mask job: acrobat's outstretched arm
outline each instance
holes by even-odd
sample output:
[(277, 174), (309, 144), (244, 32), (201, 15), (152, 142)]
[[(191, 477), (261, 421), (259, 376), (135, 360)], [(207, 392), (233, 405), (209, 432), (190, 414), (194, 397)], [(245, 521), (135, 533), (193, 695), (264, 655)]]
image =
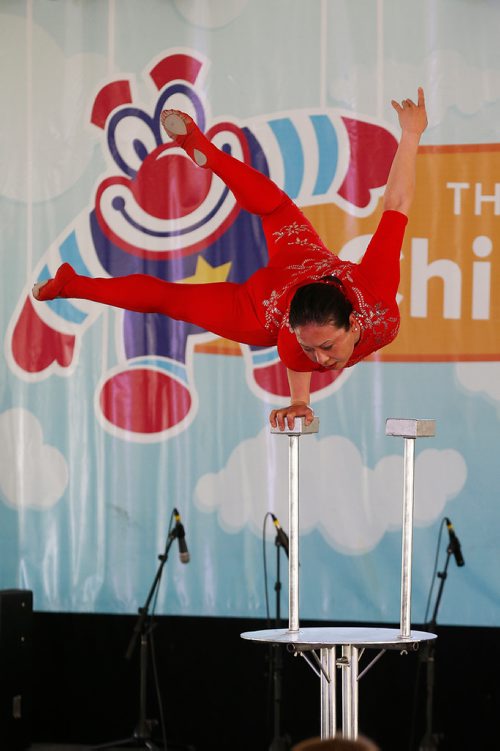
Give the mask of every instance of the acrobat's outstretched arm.
[(384, 210), (395, 210), (407, 215), (415, 193), (416, 171), (416, 157), (421, 136), (427, 125), (427, 118), (423, 88), (418, 88), (418, 97), (416, 105), (411, 99), (405, 99), (400, 104), (394, 100), (390, 102), (397, 113), (402, 132), (399, 145), (391, 167), (384, 196)]

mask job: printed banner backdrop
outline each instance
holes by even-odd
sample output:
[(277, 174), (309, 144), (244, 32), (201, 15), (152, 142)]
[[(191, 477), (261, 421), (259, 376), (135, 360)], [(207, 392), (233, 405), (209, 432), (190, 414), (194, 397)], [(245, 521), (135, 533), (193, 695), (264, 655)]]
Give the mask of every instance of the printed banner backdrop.
[[(451, 557), (439, 615), (442, 624), (497, 626), (500, 622), (499, 465), (500, 413), (500, 263), (500, 57), (498, 49), (499, 5), (490, 1), (434, 0), (418, 3), (395, 0), (107, 0), (3, 0), (0, 11), (2, 109), (0, 186), (2, 285), (0, 324), (4, 341), (0, 398), (0, 588), (31, 588), (38, 611), (133, 613), (144, 602), (165, 548), (174, 508), (181, 516), (192, 561), (181, 564), (176, 546), (170, 550), (155, 608), (166, 615), (266, 616), (265, 569), (273, 617), (276, 550), (272, 512), (288, 532), (288, 439), (268, 432), (269, 409), (287, 403), (286, 375), (274, 349), (244, 347), (157, 314), (135, 314), (75, 299), (35, 304), (29, 292), (34, 281), (50, 277), (64, 260), (90, 276), (114, 277), (142, 271), (177, 283), (243, 281), (267, 261), (260, 220), (242, 211), (221, 181), (196, 167), (160, 130), (160, 112), (169, 106), (189, 111), (215, 143), (272, 177), (300, 205), (329, 248), (346, 260), (359, 260), (381, 215), (382, 197), (400, 130), (390, 100), (416, 96), (419, 84), (425, 88), (430, 123), (418, 155), (417, 191), (402, 251), (400, 292), (401, 332), (393, 344), (354, 368), (313, 380), (313, 400), (321, 431), (300, 441), (300, 616), (328, 621), (399, 621), (404, 441), (384, 434), (388, 417), (435, 418), (437, 436), (416, 441), (412, 621), (421, 624), (435, 601), (437, 573), (446, 565), (449, 519), (461, 542), (465, 566), (458, 568)], [(286, 559), (282, 551), (282, 612), (286, 612)]]

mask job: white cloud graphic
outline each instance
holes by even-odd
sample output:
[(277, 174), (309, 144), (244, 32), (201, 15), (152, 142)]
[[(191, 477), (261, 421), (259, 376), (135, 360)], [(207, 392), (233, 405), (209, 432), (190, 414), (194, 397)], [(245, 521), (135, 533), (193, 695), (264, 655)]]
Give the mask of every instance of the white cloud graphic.
[[(459, 51), (448, 49), (439, 49), (433, 51), (416, 65), (399, 60), (386, 60), (384, 64), (384, 102), (389, 117), (391, 110), (390, 99), (400, 99), (409, 96), (416, 99), (418, 85), (425, 89), (428, 116), (430, 128), (437, 126), (444, 120), (450, 110), (455, 109), (467, 116), (481, 112), (487, 104), (496, 103), (498, 99), (497, 93), (500, 88), (500, 71), (493, 69), (488, 70), (471, 66)], [(378, 88), (373, 86), (373, 67), (365, 65), (356, 65), (351, 67), (348, 73), (332, 80), (329, 87), (329, 93), (332, 98), (345, 104), (355, 110), (363, 103), (364, 110), (371, 101), (371, 109), (376, 112)]]
[(195, 26), (208, 29), (213, 29), (220, 28), (226, 25), (236, 18), (240, 16), (248, 3), (248, 0), (174, 0), (174, 4), (178, 12), (190, 23)]
[[(30, 194), (33, 201), (48, 200), (63, 193), (79, 179), (89, 163), (95, 144), (95, 134), (86, 126), (89, 118), (89, 104), (106, 72), (106, 60), (103, 56), (89, 53), (67, 56), (50, 35), (35, 23), (30, 27), (31, 43), (27, 51), (27, 21), (23, 18), (2, 13), (0, 17), (0, 87), (2, 91), (2, 118), (0, 128), (0, 162), (2, 166), (2, 195), (13, 200), (26, 201)], [(11, 72), (14, 65), (18, 67), (16, 76)]]
[(455, 367), (455, 371), (457, 379), (461, 386), (468, 391), (485, 395), (496, 401), (500, 401), (500, 363), (496, 362), (468, 363), (458, 363)]
[[(337, 436), (319, 437), (305, 436), (300, 439), (300, 532), (305, 535), (316, 527), (332, 547), (349, 554), (362, 554), (374, 548), (386, 532), (401, 528), (403, 489), (403, 460), (401, 455), (386, 456), (372, 469), (365, 466), (357, 448), (350, 440)], [(233, 452), (226, 467), (219, 472), (205, 475), (199, 481), (195, 490), (195, 502), (204, 512), (217, 512), (220, 525), (227, 532), (236, 533), (246, 526), (260, 536), (265, 513), (271, 510), (280, 520), (283, 527), (288, 525), (288, 438), (272, 435), (264, 428), (255, 438), (244, 441)], [(455, 450), (418, 449), (415, 465), (415, 498), (414, 525), (427, 526), (441, 515), (447, 502), (462, 490), (467, 472), (464, 458)]]
[(9, 505), (15, 508), (30, 508), (42, 510), (52, 507), (61, 497), (68, 483), (68, 470), (66, 461), (62, 454), (54, 447), (44, 444), (41, 424), (32, 413), (22, 408), (11, 408), (0, 415), (0, 444), (2, 448), (0, 455), (0, 490)]

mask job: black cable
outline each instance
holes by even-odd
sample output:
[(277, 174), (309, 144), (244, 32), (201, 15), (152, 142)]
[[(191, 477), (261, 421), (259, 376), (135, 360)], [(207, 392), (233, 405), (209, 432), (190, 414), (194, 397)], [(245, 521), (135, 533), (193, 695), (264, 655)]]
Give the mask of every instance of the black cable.
[[(416, 737), (416, 724), (418, 697), (418, 693), (420, 685), (423, 662), (419, 654), (416, 673), (410, 729), (409, 751), (415, 751)], [(427, 626), (427, 622), (432, 595), (437, 574), (439, 555), (443, 530), (446, 522), (444, 517), (439, 529), (434, 563), (434, 567), (431, 580), (423, 622)], [(422, 650), (428, 650), (428, 643), (426, 643)]]
[[(268, 574), (267, 563), (266, 540), (266, 530), (267, 520), (272, 516), (270, 512), (267, 512), (264, 517), (262, 531), (263, 555), (264, 586), (265, 598), (267, 627), (270, 628), (270, 613), (268, 587)], [(272, 645), (268, 646), (268, 671), (267, 700), (267, 706), (266, 727), (269, 729), (271, 725), (271, 711), (273, 696), (273, 663), (274, 655)]]
[(266, 610), (266, 617), (268, 628), (270, 625), (270, 611), (269, 604), (268, 583), (267, 566), (266, 543), (266, 526), (268, 518), (271, 518), (272, 516), (271, 512), (267, 512), (264, 517), (262, 534), (263, 546), (263, 559), (264, 581), (265, 598)]
[[(161, 573), (160, 576), (153, 601), (149, 620), (148, 631), (150, 639), (151, 651), (151, 662), (153, 673), (155, 690), (160, 718), (160, 724), (162, 737), (163, 751), (168, 751), (167, 744), (167, 739), (165, 719), (157, 665), (156, 653), (153, 633), (155, 625), (153, 621), (156, 609), (160, 583), (161, 579)], [(174, 512), (172, 509), (167, 536), (167, 540), (170, 536), (174, 526)]]
[(442, 535), (446, 522), (446, 518), (443, 518), (441, 524), (438, 535), (438, 539), (436, 549), (434, 568), (431, 581), (431, 585), (429, 591), (423, 623), (426, 624), (428, 623), (428, 617), (431, 599), (434, 587), (438, 565), (439, 552), (440, 548)]
[(150, 635), (151, 651), (152, 665), (154, 680), (155, 690), (157, 698), (158, 709), (160, 717), (160, 723), (162, 738), (163, 751), (168, 751), (167, 744), (167, 740), (166, 727), (161, 692), (157, 667), (157, 664), (153, 630), (151, 630)]

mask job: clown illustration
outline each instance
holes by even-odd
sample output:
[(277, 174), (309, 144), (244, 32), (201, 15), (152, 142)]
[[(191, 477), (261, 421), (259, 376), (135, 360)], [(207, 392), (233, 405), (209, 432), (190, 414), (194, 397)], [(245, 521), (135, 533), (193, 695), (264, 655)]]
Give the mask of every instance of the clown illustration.
[[(143, 273), (181, 284), (224, 281), (243, 282), (267, 262), (266, 245), (258, 219), (237, 206), (234, 196), (212, 172), (199, 170), (179, 147), (162, 136), (160, 113), (171, 106), (186, 110), (215, 145), (274, 179), (299, 206), (333, 202), (348, 213), (365, 216), (373, 211), (385, 184), (398, 142), (388, 129), (371, 121), (349, 117), (334, 111), (300, 111), (264, 116), (244, 124), (228, 119), (210, 120), (201, 93), (207, 61), (193, 51), (175, 51), (163, 57), (147, 74), (152, 94), (149, 110), (134, 103), (132, 80), (116, 80), (101, 88), (94, 101), (90, 120), (100, 134), (108, 167), (83, 211), (48, 248), (26, 286), (9, 326), (7, 351), (10, 367), (20, 377), (28, 381), (73, 374), (87, 330), (102, 314), (101, 306), (82, 300), (58, 299), (34, 306), (28, 292), (33, 281), (50, 278), (62, 262), (69, 262), (80, 275), (112, 277)], [(174, 436), (191, 424), (198, 402), (192, 371), (194, 346), (217, 337), (195, 326), (161, 315), (116, 311), (116, 363), (96, 385), (95, 405), (99, 421), (106, 430), (129, 441), (157, 441)], [(287, 394), (286, 372), (275, 349), (241, 345), (249, 388), (265, 402), (280, 402)], [(311, 390), (315, 399), (328, 395), (342, 384), (344, 371), (314, 374)]]

